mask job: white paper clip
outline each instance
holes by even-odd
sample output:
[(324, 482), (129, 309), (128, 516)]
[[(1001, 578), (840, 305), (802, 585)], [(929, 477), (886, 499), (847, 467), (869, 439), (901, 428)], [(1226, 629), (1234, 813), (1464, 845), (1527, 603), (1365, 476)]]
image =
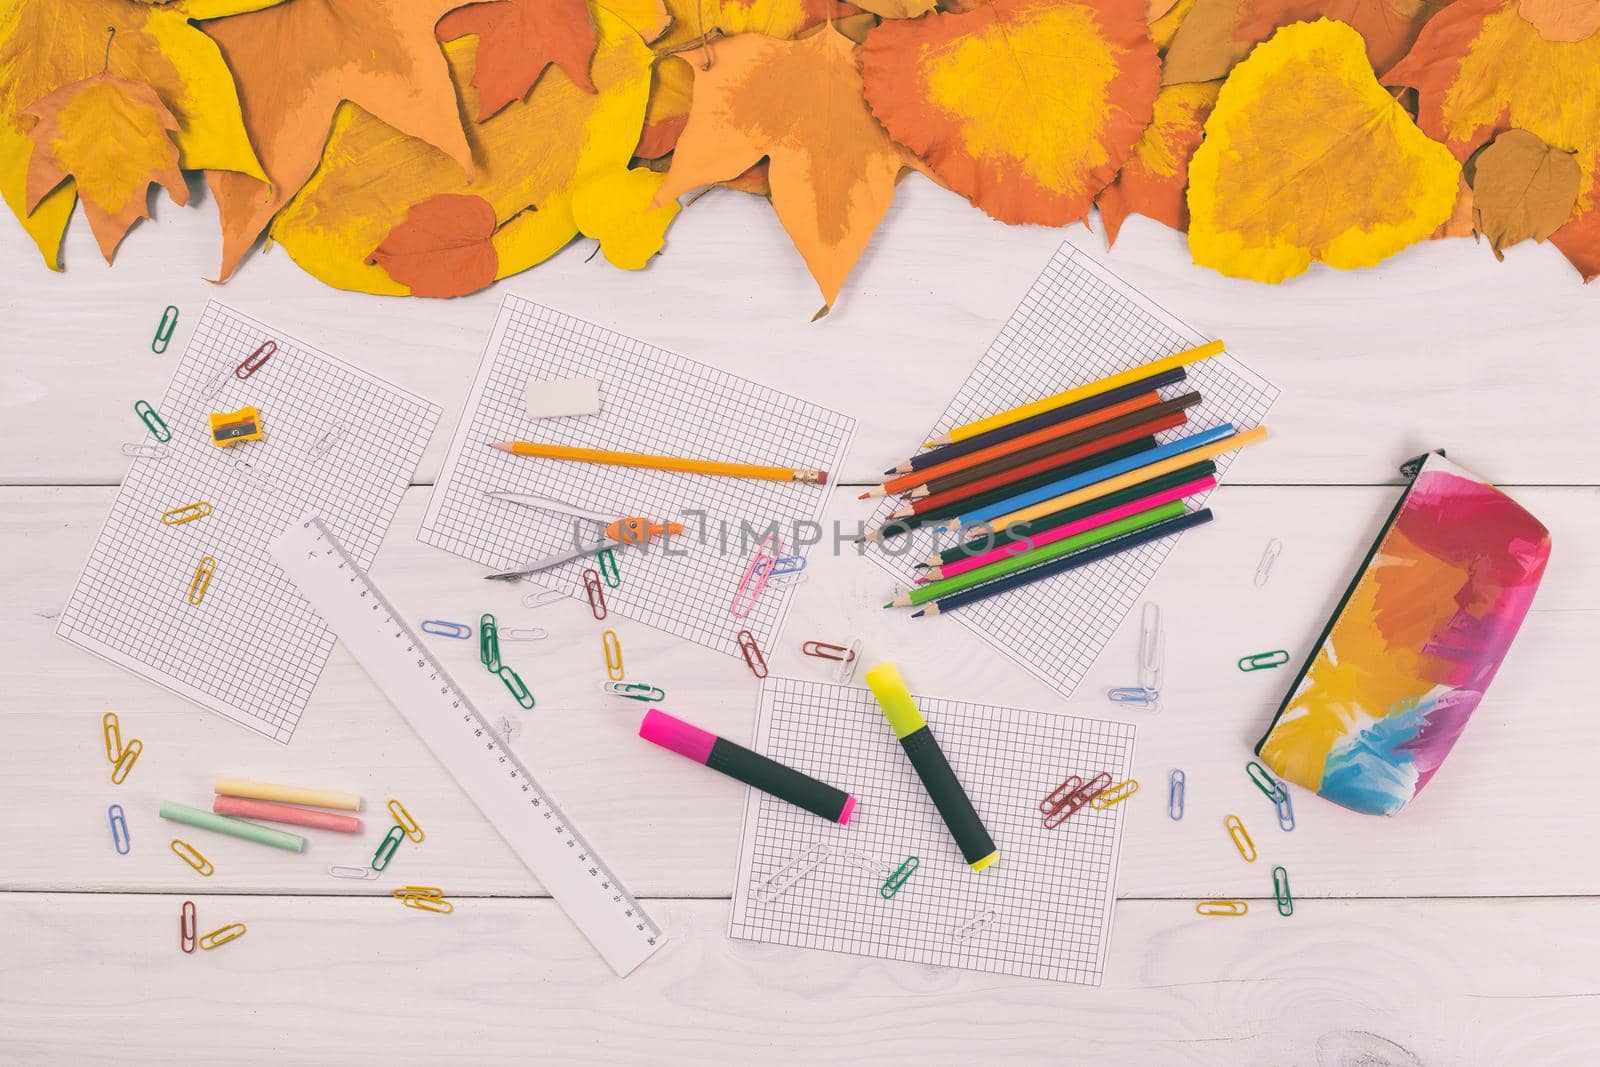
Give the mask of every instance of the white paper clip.
[(1139, 653), (1139, 685), (1145, 689), (1158, 691), (1161, 687), (1164, 658), (1165, 637), (1161, 622), (1161, 613), (1159, 605), (1148, 601), (1143, 607), (1141, 621), (1141, 635)]
[(643, 682), (610, 681), (601, 683), (602, 690), (608, 694), (638, 701), (657, 703), (664, 701), (666, 697), (664, 690), (659, 687)]
[(806, 556), (784, 556), (772, 561), (770, 565), (762, 564), (766, 569), (766, 573), (771, 585), (780, 587), (798, 584), (806, 580), (805, 570), (807, 565)]
[(328, 872), (331, 876), (342, 879), (365, 880), (375, 880), (380, 876), (379, 872), (364, 866), (334, 865), (328, 868)]
[(548, 637), (548, 632), (544, 628), (536, 627), (503, 627), (498, 629), (498, 636), (501, 641), (517, 641), (526, 642), (543, 640)]
[(531, 609), (542, 607), (548, 605), (565, 598), (566, 594), (558, 590), (543, 590), (528, 594), (521, 598), (521, 602), (524, 607)]
[(861, 639), (857, 637), (851, 637), (846, 647), (848, 654), (840, 663), (836, 671), (836, 684), (848, 685), (853, 681), (862, 658), (861, 653)]
[(1158, 690), (1141, 687), (1119, 687), (1107, 690), (1108, 701), (1126, 706), (1157, 711), (1160, 706), (1160, 694)]
[(323, 432), (310, 447), (310, 456), (314, 459), (321, 459), (327, 456), (343, 437), (345, 428), (336, 425)]
[(255, 488), (265, 490), (271, 490), (273, 486), (270, 479), (247, 460), (239, 459), (234, 462), (234, 473)]
[(166, 458), (168, 451), (165, 446), (154, 444), (135, 442), (121, 444), (121, 451), (123, 455), (135, 458), (152, 459), (161, 459)]
[(845, 851), (840, 854), (842, 859), (867, 874), (873, 881), (875, 889), (889, 878), (893, 872), (893, 868), (887, 863), (881, 862), (861, 853), (852, 851)]
[(203, 406), (207, 405), (219, 395), (233, 376), (234, 367), (227, 367), (216, 373), (202, 388), (197, 398), (199, 404)]
[(1254, 575), (1253, 581), (1255, 586), (1260, 587), (1267, 584), (1274, 566), (1283, 550), (1283, 542), (1275, 537), (1270, 539), (1261, 557)]
[(998, 916), (994, 910), (986, 910), (961, 925), (951, 932), (951, 939), (958, 943), (964, 942), (992, 925)]
[(831, 845), (818, 841), (762, 882), (753, 894), (760, 903), (769, 903), (784, 894), (807, 874), (823, 863), (832, 852)]

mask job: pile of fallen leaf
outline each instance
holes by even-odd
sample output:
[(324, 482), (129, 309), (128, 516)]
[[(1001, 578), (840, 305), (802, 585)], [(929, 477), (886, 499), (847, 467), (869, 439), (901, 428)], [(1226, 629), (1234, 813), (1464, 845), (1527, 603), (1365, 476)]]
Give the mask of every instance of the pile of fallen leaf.
[(1600, 270), (1600, 0), (1330, 0), (1123, 0), (488, 0), (0, 0), (0, 191), (52, 268), (77, 199), (108, 262), (159, 183), (179, 205), (189, 198), (183, 170), (202, 171), (219, 207), (224, 279), (267, 237), (328, 285), (374, 293), (450, 296), (470, 292), (544, 261), (582, 234), (614, 265), (637, 270), (661, 249), (684, 193), (716, 184), (767, 197), (831, 306), (907, 171), (916, 170), (1003, 222), (1063, 226), (1099, 209), (1110, 241), (1133, 212), (1187, 232), (1194, 261), (1230, 275), (1277, 283), (1319, 261), (1344, 269), (1373, 265), (1421, 239), (1483, 234), (1496, 254), (1522, 239), (1551, 240), (1588, 280)]

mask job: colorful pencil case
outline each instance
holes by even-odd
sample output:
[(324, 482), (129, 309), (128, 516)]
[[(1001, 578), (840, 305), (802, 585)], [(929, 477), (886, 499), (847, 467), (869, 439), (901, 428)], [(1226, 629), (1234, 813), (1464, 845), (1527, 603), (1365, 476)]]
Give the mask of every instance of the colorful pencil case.
[(1402, 468), (1414, 476), (1255, 751), (1277, 775), (1357, 812), (1394, 816), (1427, 784), (1455, 743), (1497, 671), (1530, 606), (1552, 547), (1547, 529), (1505, 494), (1437, 453)]

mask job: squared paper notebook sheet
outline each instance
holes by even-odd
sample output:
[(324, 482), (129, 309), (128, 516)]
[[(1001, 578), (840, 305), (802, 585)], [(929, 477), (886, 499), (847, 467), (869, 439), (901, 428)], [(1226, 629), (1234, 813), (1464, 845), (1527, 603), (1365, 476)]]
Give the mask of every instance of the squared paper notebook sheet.
[[(951, 428), (1204, 343), (1215, 338), (1192, 329), (1070, 244), (1063, 243), (924, 441)], [(1065, 696), (1071, 694), (1182, 536), (1163, 539), (1073, 571), (958, 609), (943, 620), (916, 621), (917, 628), (964, 626)], [(1163, 400), (1197, 390), (1203, 400), (1188, 410), (1188, 424), (1156, 435), (1160, 444), (1229, 422), (1241, 431), (1261, 424), (1278, 394), (1278, 389), (1225, 353), (1188, 366), (1188, 381), (1160, 390)], [(911, 532), (912, 548), (895, 555), (874, 544), (866, 554), (905, 588), (921, 574), (912, 565), (956, 543), (954, 530), (935, 541), (932, 524)], [(875, 510), (868, 527), (882, 526), (901, 501), (891, 496)], [(1219, 481), (1238, 452), (1216, 457)], [(1209, 493), (1186, 499), (1190, 512), (1203, 505)], [(902, 536), (891, 539), (896, 550), (903, 548)]]
[[(868, 689), (773, 677), (762, 682), (753, 749), (855, 795), (859, 804), (849, 826), (839, 827), (752, 788), (748, 794), (730, 924), (732, 938), (1098, 986), (1108, 948), (1125, 803), (1101, 812), (1086, 806), (1055, 830), (1044, 830), (1038, 803), (1071, 774), (1087, 779), (1104, 770), (1119, 782), (1131, 774), (1135, 728), (1130, 724), (920, 697), (918, 705), (1001, 853), (997, 862), (980, 873), (969, 869)], [(763, 902), (757, 891), (763, 882), (819, 842), (832, 848), (826, 859), (775, 899)], [(891, 900), (879, 896), (883, 875), (868, 874), (861, 862), (893, 871), (909, 855), (920, 856), (920, 866)], [(984, 929), (960, 941), (954, 931), (992, 910), (995, 919)]]
[[(509, 490), (547, 497), (594, 512), (683, 522), (686, 531), (671, 541), (672, 557), (663, 556), (659, 545), (615, 550), (621, 587), (604, 589), (608, 610), (735, 656), (737, 631), (748, 627), (764, 650), (772, 648), (795, 586), (770, 583), (747, 618), (733, 619), (728, 610), (760, 534), (741, 547), (741, 522), (757, 531), (777, 520), (788, 554), (804, 554), (789, 545), (795, 521), (820, 522), (829, 487), (514, 456), (488, 447), (491, 442), (514, 440), (838, 471), (849, 446), (854, 419), (515, 296), (505, 298), (418, 534), (420, 541), (502, 571), (573, 547), (573, 518), (486, 497), (486, 491)], [(528, 379), (598, 378), (603, 406), (597, 416), (532, 420), (524, 409), (524, 391)], [(532, 582), (583, 599), (582, 570), (598, 566), (592, 555), (539, 572)], [(721, 551), (720, 524), (726, 523), (728, 549)]]
[[(134, 460), (58, 625), (58, 635), (282, 744), (289, 742), (334, 642), (334, 637), (267, 553), (266, 544), (309, 511), (319, 513), (365, 568), (370, 566), (441, 412), (437, 406), (213, 301), (201, 316), (164, 398), (154, 405), (173, 435), (164, 458)], [(211, 444), (207, 414), (247, 406), (259, 408), (264, 439), (220, 448)], [(235, 378), (231, 370), (269, 338), (277, 342), (277, 351), (246, 381)], [(200, 605), (187, 602), (197, 563), (208, 554), (216, 559), (216, 571)], [(196, 501), (210, 501), (214, 513), (183, 525), (163, 525), (162, 513)], [(314, 455), (314, 445), (332, 429), (340, 436), (323, 455)], [(138, 418), (128, 410), (129, 440), (137, 439)]]

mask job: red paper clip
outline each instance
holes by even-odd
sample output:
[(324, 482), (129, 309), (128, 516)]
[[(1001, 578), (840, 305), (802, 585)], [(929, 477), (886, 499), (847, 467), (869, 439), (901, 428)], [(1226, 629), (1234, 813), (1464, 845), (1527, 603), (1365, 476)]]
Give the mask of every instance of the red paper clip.
[(197, 924), (196, 907), (192, 901), (184, 901), (180, 913), (180, 947), (184, 953), (191, 954), (195, 951), (197, 940)]
[[(1112, 779), (1109, 772), (1102, 772), (1070, 793), (1051, 810), (1045, 813), (1043, 824), (1046, 829), (1056, 828), (1087, 805), (1097, 796), (1110, 786)], [(1069, 779), (1045, 800), (1050, 802), (1073, 778)], [(1041, 802), (1041, 812), (1045, 805)]]
[(234, 376), (241, 381), (247, 379), (263, 366), (277, 350), (276, 341), (270, 340), (261, 345), (242, 361), (234, 370)]
[(746, 618), (772, 575), (776, 563), (783, 551), (782, 543), (776, 533), (771, 533), (758, 544), (744, 571), (729, 609), (730, 616), (737, 619)]
[(600, 574), (595, 570), (591, 568), (582, 572), (585, 587), (593, 616), (597, 620), (603, 620), (608, 615)]
[(737, 638), (738, 644), (751, 671), (759, 679), (767, 677), (768, 671), (766, 662), (753, 634), (747, 629), (738, 632)]
[(849, 662), (854, 659), (856, 654), (853, 648), (816, 641), (805, 641), (802, 646), (802, 651), (805, 655), (842, 662)]
[(1067, 803), (1071, 797), (1082, 785), (1081, 777), (1074, 775), (1069, 777), (1039, 803), (1039, 809), (1041, 813), (1047, 816), (1052, 814)]

